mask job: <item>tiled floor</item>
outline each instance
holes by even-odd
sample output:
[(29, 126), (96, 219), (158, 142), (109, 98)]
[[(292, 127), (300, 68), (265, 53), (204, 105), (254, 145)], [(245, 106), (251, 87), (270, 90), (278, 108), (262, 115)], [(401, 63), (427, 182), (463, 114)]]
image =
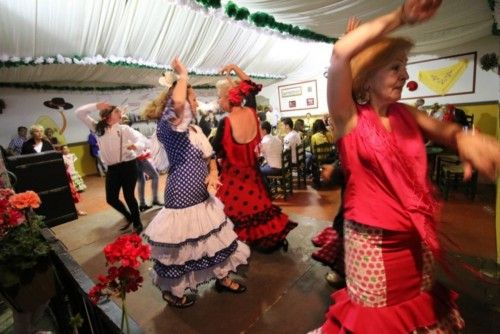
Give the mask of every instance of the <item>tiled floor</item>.
[[(339, 192), (335, 190), (316, 191), (310, 188), (293, 193), (293, 197), (286, 202), (277, 202), (300, 226), (289, 234), (290, 250), (286, 253), (281, 251), (268, 255), (253, 253), (249, 265), (238, 274), (248, 287), (248, 291), (241, 295), (219, 294), (212, 288), (213, 283), (201, 287), (195, 307), (183, 310), (166, 307), (159, 293), (147, 277), (149, 268), (144, 264), (142, 271), (146, 278), (144, 286), (137, 292), (128, 297), (128, 308), (131, 315), (146, 333), (305, 333), (321, 324), (333, 289), (326, 284), (324, 277), (328, 270), (310, 258), (313, 249), (310, 240), (314, 234), (329, 224), (337, 209), (339, 201)], [(495, 200), (493, 187), (483, 187), (474, 202), (468, 202), (461, 193), (452, 195), (444, 207), (440, 229), (459, 247), (453, 252), (461, 255), (458, 259), (474, 263), (486, 271), (498, 274), (493, 260), (495, 256), (494, 210)], [(52, 228), (56, 235), (67, 247), (75, 259), (92, 278), (105, 271), (105, 263), (101, 248), (120, 234), (119, 227), (122, 222), (118, 213), (108, 207), (105, 201), (103, 179), (98, 177), (86, 177), (88, 189), (82, 196), (82, 202), (77, 206), (90, 214), (75, 221)], [(463, 293), (459, 301), (467, 327), (466, 333), (500, 333), (500, 310), (493, 307), (500, 305), (499, 286), (480, 281), (463, 270), (452, 268), (457, 276), (446, 281)], [(142, 214), (143, 221), (146, 225), (158, 211), (153, 209)], [(161, 190), (165, 183), (165, 177), (162, 177)]]

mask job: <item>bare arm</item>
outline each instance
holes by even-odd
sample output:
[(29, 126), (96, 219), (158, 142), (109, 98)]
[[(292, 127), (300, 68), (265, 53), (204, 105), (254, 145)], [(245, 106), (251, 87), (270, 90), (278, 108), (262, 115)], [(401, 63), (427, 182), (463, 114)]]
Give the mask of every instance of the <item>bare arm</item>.
[(91, 112), (97, 111), (100, 104), (98, 103), (90, 103), (92, 104), (87, 104), (80, 107), (75, 110), (75, 113), (78, 119), (80, 119), (91, 131), (95, 132), (95, 126), (97, 122), (97, 121), (90, 116)]
[(424, 113), (411, 106), (406, 106), (413, 114), (418, 124), (425, 136), (436, 142), (455, 150), (458, 154), (464, 166), (464, 179), (469, 179), (472, 175), (472, 168), (477, 169), (479, 173), (494, 181), (496, 177), (496, 171), (500, 169), (500, 146), (497, 140), (490, 136), (478, 133), (474, 131), (462, 131), (459, 125), (452, 123), (439, 121), (433, 118), (429, 117)]
[(405, 23), (412, 23), (424, 21), (429, 18), (435, 13), (442, 0), (407, 0), (402, 7), (400, 7), (387, 14), (361, 25), (357, 28), (351, 31), (335, 44), (331, 58), (331, 64), (328, 71), (327, 92), (328, 107), (337, 129), (340, 136), (344, 134), (348, 125), (355, 113), (355, 105), (352, 95), (352, 74), (350, 64), (353, 57), (379, 38), (393, 31)]
[(185, 103), (187, 98), (188, 76), (187, 70), (177, 57), (172, 60), (171, 65), (172, 69), (177, 73), (179, 77), (178, 76), (177, 82), (172, 94), (172, 98), (174, 110), (178, 118), (182, 117), (184, 110)]

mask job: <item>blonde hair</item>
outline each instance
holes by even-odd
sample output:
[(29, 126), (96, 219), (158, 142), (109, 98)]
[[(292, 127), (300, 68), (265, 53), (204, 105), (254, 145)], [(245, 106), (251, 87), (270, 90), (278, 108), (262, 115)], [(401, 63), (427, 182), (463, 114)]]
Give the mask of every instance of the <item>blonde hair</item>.
[(159, 119), (161, 116), (164, 110), (168, 100), (173, 90), (171, 86), (169, 89), (164, 90), (153, 100), (148, 103), (141, 113), (142, 118), (149, 120), (154, 119)]
[(398, 37), (383, 37), (368, 47), (352, 58), (350, 63), (353, 81), (352, 82), (352, 88), (353, 98), (356, 100), (364, 99), (366, 94), (365, 86), (367, 81), (380, 69), (390, 63), (394, 58), (402, 53), (408, 54), (410, 50), (415, 44), (409, 39)]
[(220, 96), (224, 95), (228, 95), (227, 94), (229, 90), (230, 89), (238, 85), (240, 81), (238, 80), (230, 81), (227, 79), (222, 79), (218, 81), (217, 80), (216, 86), (218, 95)]
[(35, 124), (31, 126), (29, 130), (31, 136), (32, 136), (34, 132), (38, 130), (39, 131), (43, 134), (44, 134), (44, 127), (42, 125), (38, 124)]

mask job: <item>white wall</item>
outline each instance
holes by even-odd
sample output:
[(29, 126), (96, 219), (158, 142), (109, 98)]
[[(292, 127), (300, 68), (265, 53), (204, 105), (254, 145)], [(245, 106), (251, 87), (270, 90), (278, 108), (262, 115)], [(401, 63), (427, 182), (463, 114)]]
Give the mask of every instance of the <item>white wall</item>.
[[(82, 105), (99, 101), (106, 101), (112, 104), (121, 105), (126, 105), (129, 112), (138, 113), (146, 103), (155, 98), (159, 92), (159, 89), (134, 91), (112, 92), (101, 92), (91, 93), (87, 92), (45, 91), (41, 91), (22, 89), (0, 89), (0, 98), (5, 101), (6, 107), (0, 115), (0, 145), (7, 147), (11, 138), (15, 136), (17, 132), (17, 127), (22, 125), (28, 128), (40, 119), (44, 118), (46, 122), (52, 123), (47, 117), (51, 119), (57, 128), (61, 129), (63, 122), (63, 118), (60, 113), (56, 110), (46, 107), (42, 102), (50, 100), (55, 97), (62, 97), (67, 102), (73, 104), (73, 108), (68, 110), (64, 110), (63, 113), (67, 121), (67, 126), (63, 134), (66, 143), (73, 143), (87, 140), (88, 130), (76, 117), (74, 113), (75, 109)], [(199, 90), (198, 97), (199, 101), (204, 102), (209, 102), (215, 99), (215, 89), (211, 90)], [(141, 128), (148, 126), (145, 124), (138, 124), (133, 126)], [(145, 129), (145, 133), (151, 132), (150, 129)], [(97, 113), (92, 116), (97, 117)]]
[[(500, 38), (493, 36), (489, 36), (474, 42), (462, 45), (457, 47), (439, 51), (432, 54), (423, 54), (410, 57), (409, 62), (431, 59), (476, 51), (478, 53), (476, 66), (475, 93), (460, 95), (426, 98), (425, 103), (426, 105), (450, 103), (454, 104), (493, 101), (498, 101), (500, 96), (499, 75), (493, 71), (486, 72), (480, 68), (480, 59), (483, 54), (494, 52), (500, 55)], [(279, 108), (278, 90), (278, 86), (310, 80), (317, 80), (318, 98), (318, 108), (305, 110), (283, 112), (282, 117), (304, 116), (308, 112), (314, 115), (326, 114), (328, 111), (326, 99), (326, 80), (323, 75), (324, 67), (317, 66), (321, 68), (321, 73), (297, 76), (266, 87), (262, 90), (261, 94), (270, 99), (271, 105), (275, 108)], [(405, 100), (404, 103), (414, 103), (414, 100)], [(403, 91), (403, 98), (405, 98), (407, 92)]]

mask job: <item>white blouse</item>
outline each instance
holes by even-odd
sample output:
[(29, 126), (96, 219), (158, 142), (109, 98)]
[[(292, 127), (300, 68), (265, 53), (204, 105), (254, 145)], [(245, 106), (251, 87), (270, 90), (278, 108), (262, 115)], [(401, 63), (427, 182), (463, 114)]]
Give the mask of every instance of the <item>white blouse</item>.
[[(102, 136), (96, 136), (100, 151), (101, 158), (106, 165), (110, 166), (118, 163), (132, 160), (137, 157), (137, 152), (142, 152), (147, 145), (143, 140), (143, 136), (139, 133), (127, 125), (117, 123), (107, 128)], [(95, 127), (98, 122), (89, 115), (93, 112), (97, 110), (97, 103), (92, 103), (79, 107), (75, 112), (76, 115), (91, 131), (95, 132)], [(133, 143), (136, 147), (136, 151), (127, 149), (127, 147)]]

